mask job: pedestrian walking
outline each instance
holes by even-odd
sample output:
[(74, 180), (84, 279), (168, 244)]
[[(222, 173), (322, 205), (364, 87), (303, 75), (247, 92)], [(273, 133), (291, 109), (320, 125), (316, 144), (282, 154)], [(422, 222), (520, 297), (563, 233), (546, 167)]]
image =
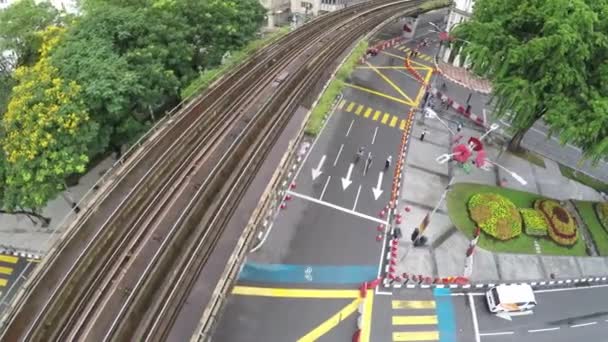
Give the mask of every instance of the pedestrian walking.
[(393, 156), (389, 155), (386, 160), (385, 165), (385, 169), (387, 169), (387, 171), (390, 166), (392, 161), (392, 157)]
[(463, 126), (462, 127), (462, 123), (459, 122), (457, 126), (457, 132), (460, 132), (461, 131)]
[(371, 152), (368, 152), (368, 155), (365, 167), (365, 175), (371, 166), (372, 162), (372, 156)]
[(427, 130), (428, 129), (424, 128), (420, 136), (420, 141), (424, 141), (425, 135), (427, 134)]

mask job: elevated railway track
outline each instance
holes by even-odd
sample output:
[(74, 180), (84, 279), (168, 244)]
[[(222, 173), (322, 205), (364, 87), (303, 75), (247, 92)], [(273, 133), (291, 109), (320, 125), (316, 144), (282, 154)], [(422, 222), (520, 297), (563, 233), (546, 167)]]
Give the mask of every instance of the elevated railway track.
[(3, 319), (2, 341), (187, 341), (196, 328), (197, 319), (211, 300), (211, 289), (193, 299), (191, 292), (193, 287), (214, 289), (219, 279), (201, 277), (208, 268), (224, 269), (227, 265), (209, 261), (229, 220), (236, 215), (247, 216), (251, 213), (236, 213), (235, 209), (276, 140), (301, 102), (327, 77), (327, 72), (358, 38), (392, 15), (417, 8), (423, 1), (383, 0), (358, 5), (323, 16), (284, 37), (274, 44), (253, 55), (244, 63), (182, 109), (165, 129), (159, 131), (119, 169), (113, 182), (103, 189), (90, 209), (83, 211), (68, 233), (46, 258), (16, 298), (11, 313)]

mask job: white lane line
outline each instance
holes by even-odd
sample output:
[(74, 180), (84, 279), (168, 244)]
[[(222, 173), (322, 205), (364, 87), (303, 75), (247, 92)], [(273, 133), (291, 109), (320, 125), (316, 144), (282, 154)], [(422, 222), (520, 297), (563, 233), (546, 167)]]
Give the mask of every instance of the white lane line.
[(469, 293), (468, 298), (469, 303), (471, 310), (475, 336), (475, 340), (476, 342), (480, 342), (480, 338), (479, 327), (477, 317), (475, 304), (473, 298), (474, 297), (470, 294)]
[(596, 322), (588, 322), (590, 323), (585, 323), (573, 325), (570, 326), (570, 328), (575, 328), (587, 326), (594, 325), (598, 323)]
[(380, 287), (376, 287), (375, 294), (376, 295), (383, 295), (392, 296), (393, 294), (392, 292), (388, 292), (382, 291), (378, 289)]
[(333, 164), (334, 168), (336, 166), (342, 151), (344, 146), (344, 144), (341, 144), (341, 146), (337, 155)]
[(310, 201), (311, 202), (331, 208), (340, 211), (362, 218), (372, 221), (380, 223), (385, 223), (385, 221), (376, 218), (371, 216), (367, 215), (348, 209), (338, 206), (328, 202), (322, 201), (312, 197), (291, 191), (287, 191), (287, 193), (293, 196)]
[(376, 127), (374, 133), (371, 144), (373, 145), (375, 143), (376, 137), (378, 131), (378, 127)]
[(511, 335), (515, 333), (512, 331), (504, 331), (506, 332), (502, 332), (486, 333), (480, 333), (479, 336), (492, 336), (507, 335)]
[(567, 288), (559, 288), (553, 289), (537, 290), (533, 292), (537, 293), (554, 292), (568, 291), (572, 291), (590, 289), (608, 287), (608, 283), (603, 285), (595, 285), (583, 287)]
[(529, 333), (541, 332), (550, 331), (558, 330), (561, 328), (559, 327), (556, 327), (552, 328), (538, 329), (528, 330)]
[(328, 176), (328, 178), (325, 184), (319, 199), (322, 200), (323, 200), (323, 197), (326, 191), (328, 185), (331, 178), (331, 176)]
[(348, 137), (354, 123), (354, 118), (351, 122), (351, 123), (346, 133), (346, 137)]
[(355, 211), (358, 200), (360, 194), (361, 188), (362, 186), (360, 185), (358, 189), (357, 193), (353, 207), (353, 209), (351, 210)]

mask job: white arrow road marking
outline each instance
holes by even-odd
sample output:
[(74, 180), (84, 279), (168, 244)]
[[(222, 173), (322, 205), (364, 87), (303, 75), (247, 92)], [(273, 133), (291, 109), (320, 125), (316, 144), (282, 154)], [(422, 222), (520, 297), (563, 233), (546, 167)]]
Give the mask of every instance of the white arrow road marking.
[(378, 199), (384, 191), (381, 189), (381, 185), (383, 178), (383, 173), (382, 170), (379, 174), (377, 185), (375, 188), (372, 188), (375, 200), (379, 200)]
[(348, 170), (347, 175), (344, 179), (344, 177), (341, 179), (342, 183), (343, 190), (347, 190), (345, 189), (352, 183), (351, 176), (353, 169), (354, 165), (355, 164), (351, 163)]
[(316, 169), (313, 168), (312, 171), (312, 179), (314, 180), (319, 176), (323, 173), (322, 172), (321, 169), (326, 158), (326, 155), (323, 155)]

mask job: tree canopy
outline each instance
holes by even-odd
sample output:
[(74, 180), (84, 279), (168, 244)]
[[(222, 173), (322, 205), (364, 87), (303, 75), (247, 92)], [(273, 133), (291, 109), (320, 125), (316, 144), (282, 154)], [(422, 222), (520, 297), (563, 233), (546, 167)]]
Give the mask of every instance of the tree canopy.
[(64, 189), (65, 176), (84, 172), (89, 160), (111, 149), (119, 151), (121, 146), (132, 142), (166, 111), (180, 101), (180, 92), (204, 70), (218, 65), (226, 51), (238, 49), (252, 38), (262, 23), (265, 11), (257, 0), (83, 0), (81, 16), (70, 17), (43, 2), (37, 5), (34, 0), (22, 0), (0, 13), (0, 50), (15, 51), (17, 69), (12, 74), (12, 68), (2, 66), (13, 61), (6, 58), (0, 59), (0, 114), (7, 108), (0, 125), (0, 177), (3, 185), (0, 189), (0, 209), (15, 210), (21, 208), (39, 209)]
[(75, 81), (67, 81), (59, 77), (59, 72), (50, 62), (48, 57), (59, 40), (63, 30), (50, 25), (42, 34), (42, 42), (39, 61), (32, 66), (24, 66), (17, 69), (14, 76), (17, 82), (7, 111), (2, 119), (2, 148), (6, 159), (2, 161), (5, 180), (3, 195), (3, 206), (9, 210), (19, 207), (38, 209), (45, 205), (48, 200), (54, 198), (64, 187), (64, 180), (67, 175), (83, 172), (88, 161), (88, 147), (96, 133), (97, 125), (89, 120), (89, 116), (84, 103), (80, 98), (80, 87)]
[(562, 143), (570, 142), (582, 148), (585, 155), (595, 161), (608, 154), (608, 43), (608, 0), (525, 0), (519, 1), (477, 0), (471, 20), (456, 26), (452, 34), (460, 39), (454, 43), (468, 59), (472, 71), (490, 79), (493, 84), (496, 111), (499, 116), (512, 115), (512, 125), (517, 130), (513, 140), (517, 146), (525, 133), (541, 116), (550, 126), (551, 132), (559, 134)]

